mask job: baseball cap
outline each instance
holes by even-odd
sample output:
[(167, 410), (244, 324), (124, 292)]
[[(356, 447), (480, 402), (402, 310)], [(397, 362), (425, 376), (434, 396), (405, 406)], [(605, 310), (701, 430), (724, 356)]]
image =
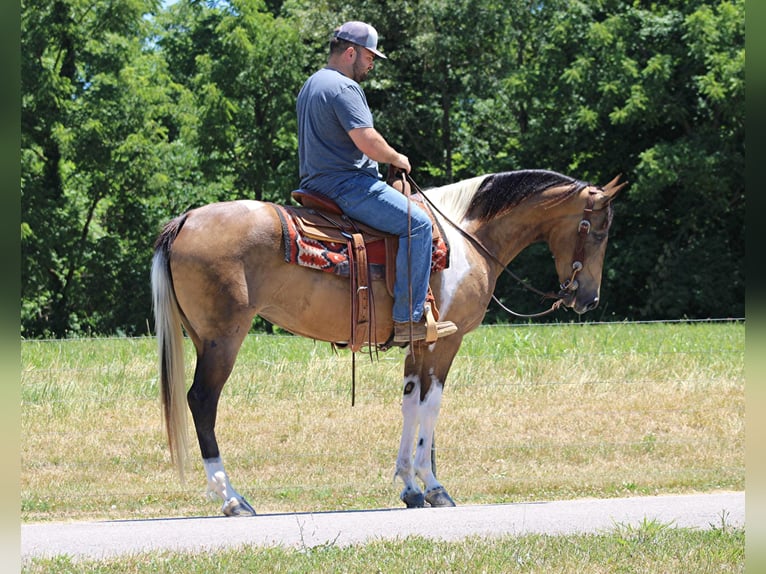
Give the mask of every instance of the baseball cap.
[(340, 39), (348, 41), (366, 48), (381, 58), (386, 59), (388, 58), (377, 49), (378, 34), (374, 27), (363, 22), (357, 21), (350, 21), (345, 23), (335, 30), (334, 36)]

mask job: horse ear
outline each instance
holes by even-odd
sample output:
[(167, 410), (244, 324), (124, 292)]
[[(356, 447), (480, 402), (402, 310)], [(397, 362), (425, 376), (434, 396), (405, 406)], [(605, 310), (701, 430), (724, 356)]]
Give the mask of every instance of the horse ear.
[(604, 193), (608, 198), (606, 203), (611, 203), (617, 195), (629, 182), (625, 181), (621, 183), (618, 183), (623, 174), (618, 174), (615, 178), (608, 183), (602, 188)]

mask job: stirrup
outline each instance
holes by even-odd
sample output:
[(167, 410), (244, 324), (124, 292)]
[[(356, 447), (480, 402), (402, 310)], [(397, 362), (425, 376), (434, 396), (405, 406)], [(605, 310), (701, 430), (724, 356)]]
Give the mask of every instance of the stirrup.
[(432, 343), (438, 340), (438, 327), (437, 322), (433, 315), (432, 309), (430, 303), (426, 303), (424, 306), (424, 314), (426, 330), (426, 337), (425, 339), (426, 343)]

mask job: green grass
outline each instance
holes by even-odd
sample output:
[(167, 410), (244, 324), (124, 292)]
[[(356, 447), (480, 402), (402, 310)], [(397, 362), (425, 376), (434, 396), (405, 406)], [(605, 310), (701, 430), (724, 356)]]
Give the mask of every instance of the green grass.
[(211, 572), (241, 573), (258, 572), (322, 573), (353, 572), (366, 573), (375, 572), (507, 573), (512, 572), (557, 574), (593, 574), (621, 572), (642, 573), (725, 573), (744, 572), (744, 530), (720, 525), (704, 531), (677, 528), (653, 521), (646, 521), (638, 526), (617, 525), (609, 531), (599, 534), (563, 536), (529, 535), (516, 537), (482, 538), (474, 537), (458, 542), (432, 541), (418, 536), (396, 541), (377, 541), (358, 546), (339, 547), (332, 544), (298, 549), (249, 547), (202, 554), (151, 553), (106, 560), (73, 562), (70, 558), (36, 559), (24, 565), (23, 572), (52, 574), (77, 573), (162, 573), (207, 574)]
[[(467, 336), (448, 378), (437, 430), (438, 475), (458, 504), (505, 502), (744, 489), (744, 323), (705, 323), (701, 324), (627, 324), (483, 327)], [(350, 407), (351, 356), (345, 351), (337, 355), (325, 344), (290, 336), (249, 335), (221, 400), (217, 430), (223, 456), (234, 484), (261, 513), (398, 507), (400, 485), (392, 480), (401, 427), (400, 418), (402, 351), (393, 349), (372, 362), (359, 353), (356, 407)], [(204, 475), (195, 445), (186, 485), (179, 484), (169, 460), (158, 400), (155, 340), (148, 338), (22, 342), (21, 508), (23, 521), (148, 518), (153, 517), (217, 515), (220, 508), (206, 500)], [(193, 373), (193, 350), (187, 340), (187, 378)]]

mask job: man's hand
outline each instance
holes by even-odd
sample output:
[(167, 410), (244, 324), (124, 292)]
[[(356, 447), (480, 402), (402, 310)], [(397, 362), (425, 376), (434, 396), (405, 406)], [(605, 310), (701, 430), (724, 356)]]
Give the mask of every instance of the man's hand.
[(392, 165), (403, 170), (408, 174), (410, 173), (411, 167), (409, 162), (408, 157), (403, 154), (399, 153), (396, 161), (392, 161), (391, 164)]

